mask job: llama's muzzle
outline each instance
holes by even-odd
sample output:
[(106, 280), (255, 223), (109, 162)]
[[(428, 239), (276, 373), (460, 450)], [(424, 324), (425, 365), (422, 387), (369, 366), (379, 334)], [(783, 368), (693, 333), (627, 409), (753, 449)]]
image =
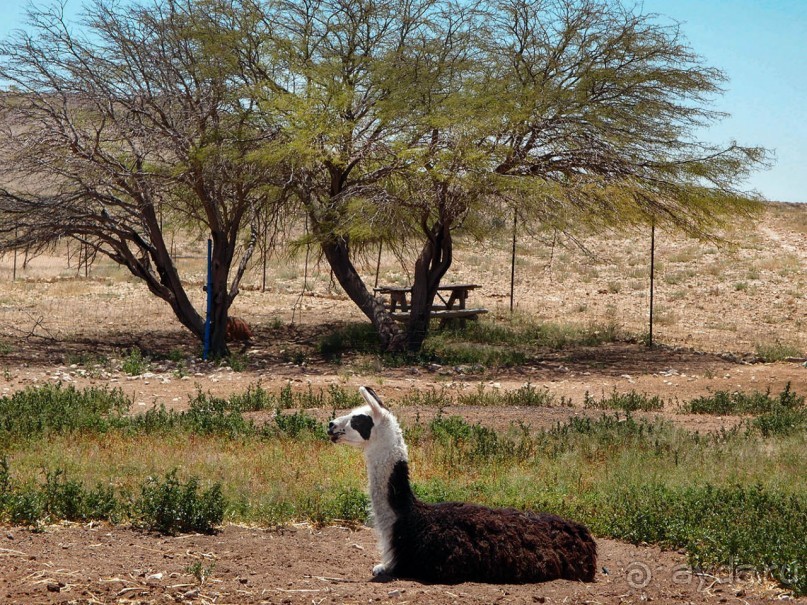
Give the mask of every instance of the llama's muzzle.
[(339, 431), (336, 429), (336, 425), (332, 420), (328, 426), (327, 433), (331, 441), (334, 443), (338, 442), (341, 435), (344, 435), (344, 431)]

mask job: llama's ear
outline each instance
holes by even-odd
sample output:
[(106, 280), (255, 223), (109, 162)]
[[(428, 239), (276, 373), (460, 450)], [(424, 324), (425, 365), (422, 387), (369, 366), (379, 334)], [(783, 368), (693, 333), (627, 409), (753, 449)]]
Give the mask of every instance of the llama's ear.
[(375, 414), (381, 415), (382, 411), (387, 409), (379, 397), (371, 387), (361, 386), (359, 390), (364, 399), (368, 403)]

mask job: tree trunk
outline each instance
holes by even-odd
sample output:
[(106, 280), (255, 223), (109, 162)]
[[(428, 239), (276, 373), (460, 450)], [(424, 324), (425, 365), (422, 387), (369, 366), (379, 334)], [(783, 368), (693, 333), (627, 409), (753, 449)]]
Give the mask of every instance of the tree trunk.
[(427, 240), (415, 264), (414, 279), (412, 290), (410, 319), (407, 325), (407, 349), (411, 352), (419, 352), (428, 332), (431, 310), (435, 295), (442, 279), (452, 264), (453, 244), (449, 226), (443, 223), (438, 223), (429, 230)]
[(204, 337), (204, 317), (193, 305), (187, 295), (171, 255), (166, 245), (153, 204), (143, 204), (143, 218), (151, 244), (151, 249), (150, 253), (159, 277), (159, 286), (152, 278), (146, 270), (135, 270), (130, 262), (124, 262), (135, 275), (144, 279), (150, 290), (159, 297), (168, 302), (180, 322), (202, 341)]
[(226, 327), (231, 300), (228, 294), (228, 276), (234, 250), (234, 245), (230, 243), (224, 233), (212, 232), (213, 243), (212, 256), (212, 304), (211, 331), (209, 353), (210, 357), (215, 358), (227, 357), (230, 353), (226, 341)]
[(378, 334), (385, 352), (399, 352), (403, 350), (405, 345), (405, 339), (402, 331), (380, 300), (371, 295), (349, 257), (349, 248), (346, 241), (342, 239), (335, 240), (329, 239), (322, 244), (323, 251), (340, 285), (359, 308), (371, 321)]

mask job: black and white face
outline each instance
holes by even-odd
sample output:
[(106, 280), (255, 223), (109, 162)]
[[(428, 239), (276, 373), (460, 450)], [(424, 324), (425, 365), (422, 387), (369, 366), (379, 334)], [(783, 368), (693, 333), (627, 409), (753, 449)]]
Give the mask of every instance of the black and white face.
[(382, 419), (386, 409), (381, 401), (372, 389), (368, 387), (360, 387), (360, 393), (369, 404), (352, 411), (348, 414), (335, 419), (330, 422), (328, 428), (328, 434), (332, 442), (346, 444), (358, 447), (365, 447), (375, 435), (374, 429)]

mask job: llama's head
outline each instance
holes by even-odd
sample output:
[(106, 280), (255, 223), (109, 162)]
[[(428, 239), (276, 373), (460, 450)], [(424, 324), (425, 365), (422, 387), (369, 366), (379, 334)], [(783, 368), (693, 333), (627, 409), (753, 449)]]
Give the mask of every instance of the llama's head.
[(358, 389), (368, 405), (358, 408), (343, 416), (336, 418), (329, 423), (328, 434), (332, 442), (348, 444), (357, 447), (365, 448), (380, 439), (382, 434), (388, 434), (390, 429), (400, 431), (394, 418), (375, 392), (369, 387), (362, 386)]

